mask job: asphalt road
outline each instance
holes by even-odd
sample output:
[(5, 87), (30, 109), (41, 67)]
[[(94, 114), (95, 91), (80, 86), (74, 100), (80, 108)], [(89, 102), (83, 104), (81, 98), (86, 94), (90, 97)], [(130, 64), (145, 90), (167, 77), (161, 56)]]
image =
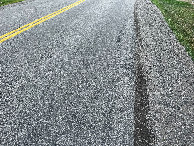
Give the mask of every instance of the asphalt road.
[[(134, 115), (133, 116), (134, 92), (134, 24), (134, 16), (133, 16), (135, 0), (87, 0), (73, 8), (28, 30), (0, 44), (0, 145), (5, 146), (37, 146), (62, 145), (67, 146), (74, 145), (78, 146), (93, 145), (133, 145)], [(75, 0), (32, 0), (25, 2), (11, 5), (0, 8), (0, 36), (15, 29), (60, 9), (77, 1)]]

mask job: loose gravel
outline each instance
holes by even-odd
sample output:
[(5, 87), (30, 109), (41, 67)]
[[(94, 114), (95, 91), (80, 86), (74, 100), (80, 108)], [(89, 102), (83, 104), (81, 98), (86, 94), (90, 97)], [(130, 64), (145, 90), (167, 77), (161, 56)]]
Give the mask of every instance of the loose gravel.
[(139, 146), (152, 145), (162, 146), (166, 145), (189, 146), (194, 146), (194, 123), (193, 118), (194, 108), (194, 65), (191, 59), (188, 55), (183, 46), (181, 46), (168, 26), (158, 8), (152, 4), (150, 0), (137, 0), (135, 6), (135, 17), (137, 33), (136, 56), (136, 85), (135, 116), (135, 145)]

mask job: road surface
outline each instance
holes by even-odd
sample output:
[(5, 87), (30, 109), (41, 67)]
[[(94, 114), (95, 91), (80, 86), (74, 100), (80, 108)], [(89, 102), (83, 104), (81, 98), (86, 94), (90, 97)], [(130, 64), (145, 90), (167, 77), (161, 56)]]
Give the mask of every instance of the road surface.
[[(134, 92), (134, 33), (134, 16), (133, 16), (135, 0), (87, 0), (74, 7), (7, 40), (0, 44), (0, 145), (8, 146), (36, 146), (48, 146), (53, 145), (75, 146), (96, 145), (133, 145), (134, 115), (133, 116)], [(29, 0), (29, 1), (6, 6), (0, 8), (0, 36), (54, 12), (79, 0)]]

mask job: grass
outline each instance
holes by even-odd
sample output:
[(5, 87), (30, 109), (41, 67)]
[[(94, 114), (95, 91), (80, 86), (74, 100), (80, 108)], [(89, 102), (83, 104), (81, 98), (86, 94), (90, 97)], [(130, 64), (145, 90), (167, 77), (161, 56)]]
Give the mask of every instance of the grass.
[(194, 61), (194, 5), (191, 4), (187, 2), (178, 1), (174, 0), (151, 0), (160, 10), (165, 18), (169, 26), (172, 30), (181, 44), (185, 47), (188, 52), (188, 53), (192, 58)]
[(24, 1), (22, 0), (0, 0), (0, 6), (6, 5), (8, 4)]

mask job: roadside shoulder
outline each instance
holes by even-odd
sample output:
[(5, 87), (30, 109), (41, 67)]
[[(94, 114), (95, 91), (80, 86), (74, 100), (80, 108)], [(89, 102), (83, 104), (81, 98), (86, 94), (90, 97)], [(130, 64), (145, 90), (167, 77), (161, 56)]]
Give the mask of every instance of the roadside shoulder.
[[(192, 115), (194, 90), (194, 65), (192, 59), (187, 53), (184, 47), (178, 42), (170, 28), (168, 26), (158, 8), (149, 0), (137, 0), (135, 6), (135, 13), (134, 11), (137, 37), (136, 50), (136, 71), (137, 69), (136, 78), (136, 100), (135, 107), (138, 107), (140, 99), (145, 100), (146, 97), (148, 103), (142, 108), (146, 108), (147, 113), (138, 113), (142, 110), (136, 110), (135, 117), (137, 122), (139, 120), (137, 115), (144, 114), (145, 118), (145, 123), (141, 125), (144, 126), (148, 129), (150, 135), (147, 140), (151, 142), (150, 145), (176, 145), (174, 144), (188, 145), (192, 144), (193, 139), (192, 130)], [(139, 131), (135, 137), (135, 145), (142, 145), (143, 132)], [(145, 80), (145, 87), (140, 87), (138, 82), (139, 74), (140, 72)], [(143, 91), (146, 92), (142, 94), (138, 93)], [(138, 88), (146, 88), (147, 89), (140, 89)]]
[(24, 1), (20, 1), (6, 4), (7, 5), (0, 6), (0, 10), (4, 9), (8, 7), (13, 7), (19, 5), (23, 5), (33, 1), (35, 0), (22, 0)]

